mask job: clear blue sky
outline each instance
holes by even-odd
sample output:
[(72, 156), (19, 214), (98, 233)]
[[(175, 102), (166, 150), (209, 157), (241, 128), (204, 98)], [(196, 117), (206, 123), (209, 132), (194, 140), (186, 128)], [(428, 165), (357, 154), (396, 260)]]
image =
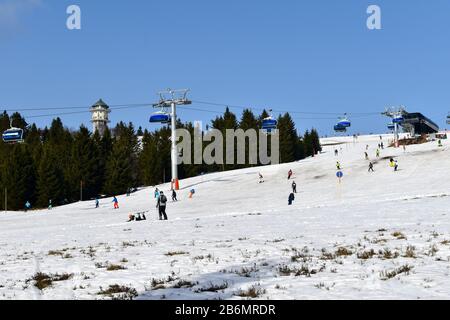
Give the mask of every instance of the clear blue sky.
[[(156, 92), (165, 88), (190, 88), (193, 100), (306, 112), (344, 113), (381, 112), (386, 106), (403, 104), (411, 111), (421, 111), (445, 129), (445, 118), (450, 108), (450, 23), (450, 0), (421, 1), (309, 0), (284, 1), (232, 0), (222, 1), (200, 0), (193, 1), (133, 0), (0, 0), (0, 108), (80, 106), (89, 106), (101, 97), (111, 105), (153, 102), (157, 100)], [(112, 111), (111, 117), (113, 124), (121, 120), (148, 128), (156, 128), (147, 123), (151, 108)], [(385, 132), (388, 119), (379, 116), (354, 117), (352, 132)], [(306, 115), (303, 117), (329, 117), (333, 119), (303, 119), (297, 114), (295, 120), (300, 131), (316, 126), (322, 134), (329, 134), (337, 116)], [(66, 28), (66, 8), (72, 4), (80, 5), (82, 12), (82, 30), (72, 32)], [(382, 12), (382, 30), (371, 31), (366, 28), (367, 8), (371, 4), (380, 5)], [(82, 123), (90, 126), (87, 113), (60, 117), (68, 127), (76, 128)], [(183, 121), (198, 120), (209, 121), (215, 114), (183, 111), (179, 115)], [(52, 118), (32, 119), (40, 126), (48, 125)], [(192, 107), (223, 111), (222, 107), (194, 105)], [(24, 115), (48, 114), (48, 111), (27, 111)]]

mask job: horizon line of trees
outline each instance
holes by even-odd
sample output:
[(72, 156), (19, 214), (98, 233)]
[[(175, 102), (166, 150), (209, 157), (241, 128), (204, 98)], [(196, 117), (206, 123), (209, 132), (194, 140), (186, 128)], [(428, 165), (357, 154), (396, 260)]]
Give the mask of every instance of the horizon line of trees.
[[(136, 131), (132, 123), (119, 122), (112, 130), (107, 129), (101, 137), (98, 132), (92, 133), (83, 125), (76, 131), (71, 131), (64, 126), (60, 118), (53, 119), (50, 127), (40, 129), (34, 124), (28, 125), (25, 119), (17, 112), (11, 115), (13, 127), (24, 129), (25, 137), (24, 143), (11, 145), (0, 141), (0, 165), (1, 171), (0, 180), (1, 194), (8, 189), (8, 210), (22, 210), (28, 200), (34, 208), (45, 208), (51, 199), (54, 206), (80, 201), (80, 184), (82, 184), (83, 200), (93, 199), (98, 196), (113, 196), (126, 193), (131, 188), (156, 185), (171, 181), (171, 145), (170, 141), (171, 131), (167, 125), (152, 132), (139, 127)], [(316, 129), (308, 130), (301, 137), (297, 132), (293, 118), (287, 113), (278, 117), (278, 125), (280, 144), (280, 163), (294, 162), (316, 154), (322, 150)], [(250, 109), (244, 110), (240, 119), (227, 108), (224, 113), (211, 121), (210, 127), (225, 132), (226, 129), (259, 129), (263, 119), (270, 115), (265, 111), (257, 117)], [(245, 168), (252, 165), (241, 165), (217, 164), (211, 165), (181, 164), (179, 168), (179, 178), (183, 179), (207, 173)], [(5, 110), (0, 116), (0, 128), (3, 133), (10, 125), (10, 117)], [(182, 123), (178, 121), (177, 127), (188, 129), (193, 136), (194, 128), (192, 123)], [(246, 160), (249, 149), (247, 140), (246, 147)]]

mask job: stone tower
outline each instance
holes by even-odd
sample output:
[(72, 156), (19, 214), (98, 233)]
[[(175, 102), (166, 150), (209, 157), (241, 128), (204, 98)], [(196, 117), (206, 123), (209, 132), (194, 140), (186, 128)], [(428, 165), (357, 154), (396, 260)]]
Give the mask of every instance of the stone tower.
[(101, 99), (93, 105), (90, 110), (92, 114), (91, 121), (93, 125), (93, 132), (94, 134), (97, 130), (102, 137), (104, 133), (110, 122), (109, 118), (109, 114), (111, 111), (108, 105)]

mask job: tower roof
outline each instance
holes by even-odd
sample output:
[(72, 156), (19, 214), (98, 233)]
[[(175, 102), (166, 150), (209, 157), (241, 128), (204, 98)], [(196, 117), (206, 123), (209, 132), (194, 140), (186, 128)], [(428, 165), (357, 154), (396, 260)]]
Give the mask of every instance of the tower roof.
[(109, 106), (101, 99), (99, 99), (92, 107), (92, 108), (97, 107), (102, 107), (106, 109), (109, 109)]

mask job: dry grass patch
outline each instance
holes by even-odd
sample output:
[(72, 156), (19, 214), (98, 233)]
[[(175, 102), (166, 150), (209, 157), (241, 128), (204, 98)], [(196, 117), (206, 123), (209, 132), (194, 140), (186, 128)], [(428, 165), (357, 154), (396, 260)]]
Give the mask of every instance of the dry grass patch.
[(179, 251), (172, 251), (174, 252), (169, 252), (165, 254), (165, 256), (169, 256), (184, 255), (189, 255), (189, 252)]
[(406, 236), (401, 232), (395, 232), (391, 235), (396, 238), (398, 239), (396, 240), (407, 240)]
[(392, 253), (393, 252), (388, 249), (383, 250), (385, 251), (380, 251), (379, 254), (381, 257), (382, 258), (387, 260), (394, 259), (398, 258), (399, 257), (399, 253), (398, 252)]
[(335, 253), (336, 256), (340, 257), (345, 256), (349, 256), (353, 255), (353, 252), (350, 250), (344, 247), (340, 247)]
[(122, 265), (110, 264), (109, 264), (106, 268), (107, 271), (113, 271), (124, 270), (127, 268), (123, 266)]
[(214, 283), (210, 282), (209, 286), (201, 288), (195, 291), (198, 293), (205, 292), (215, 292), (222, 291), (228, 288), (229, 284), (225, 281), (221, 284), (212, 284)]
[(416, 248), (413, 246), (408, 246), (405, 252), (405, 253), (404, 257), (407, 258), (416, 258), (416, 254), (415, 252)]
[(174, 284), (173, 287), (174, 288), (178, 289), (183, 288), (191, 288), (198, 284), (198, 282), (193, 282), (185, 280), (180, 280)]
[(115, 285), (111, 285), (105, 290), (103, 290), (100, 286), (100, 292), (98, 292), (98, 295), (105, 295), (109, 297), (113, 298), (113, 300), (131, 300), (139, 295), (136, 290), (136, 289), (125, 286), (114, 284)]
[(47, 274), (39, 272), (35, 274), (32, 278), (26, 281), (27, 283), (30, 281), (35, 281), (34, 285), (40, 290), (42, 290), (48, 287), (52, 286), (53, 282), (65, 281), (71, 279), (73, 276), (73, 274), (63, 273), (65, 274)]
[(376, 254), (374, 250), (372, 249), (370, 250), (361, 252), (357, 254), (358, 259), (367, 260), (373, 258)]
[(380, 278), (385, 281), (393, 278), (401, 274), (409, 275), (410, 271), (414, 268), (413, 267), (408, 265), (405, 265), (401, 267), (393, 270), (391, 271), (384, 271), (380, 273)]
[(248, 298), (257, 298), (261, 296), (266, 293), (266, 290), (261, 288), (259, 285), (255, 285), (246, 290), (240, 290), (236, 293), (235, 294), (236, 296)]

